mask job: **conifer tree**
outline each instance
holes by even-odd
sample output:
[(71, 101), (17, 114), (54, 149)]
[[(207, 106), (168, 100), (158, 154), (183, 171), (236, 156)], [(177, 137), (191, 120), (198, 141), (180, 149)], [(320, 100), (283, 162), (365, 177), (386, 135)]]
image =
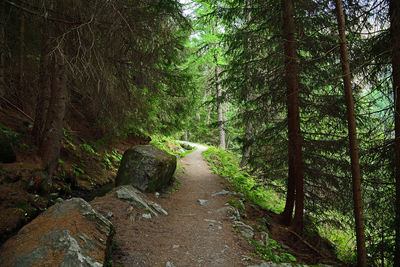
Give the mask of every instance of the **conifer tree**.
[(357, 250), (357, 260), (358, 266), (367, 266), (366, 255), (364, 225), (363, 206), (361, 190), (361, 178), (359, 160), (355, 118), (354, 109), (354, 104), (352, 92), (350, 67), (348, 57), (348, 52), (346, 40), (345, 23), (344, 15), (341, 0), (335, 0), (336, 12), (337, 17), (340, 42), (340, 48), (343, 78), (347, 110), (348, 129), (349, 141), (349, 148), (351, 160), (352, 179), (354, 206), (354, 212), (356, 224)]

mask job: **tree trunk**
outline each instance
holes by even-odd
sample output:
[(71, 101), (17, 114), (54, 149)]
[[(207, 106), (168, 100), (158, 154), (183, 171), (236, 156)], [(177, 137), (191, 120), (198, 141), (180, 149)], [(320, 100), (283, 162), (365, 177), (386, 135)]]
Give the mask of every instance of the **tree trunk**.
[[(251, 108), (247, 105), (246, 104), (245, 113), (245, 130), (243, 138), (242, 155), (241, 160), (239, 165), (240, 167), (244, 167), (248, 164), (251, 154), (251, 145), (253, 133), (254, 129), (253, 130), (253, 125), (252, 116), (249, 115), (251, 111)], [(249, 1), (246, 1), (246, 24), (250, 23), (251, 19), (251, 15), (249, 11), (250, 7), (250, 5)], [(251, 85), (250, 85), (247, 92), (246, 99), (247, 104), (253, 99), (253, 89)], [(251, 48), (250, 43), (251, 41), (249, 37), (247, 40), (248, 45), (247, 48), (249, 51)], [(245, 73), (248, 73), (248, 69), (249, 68), (245, 67)]]
[(6, 47), (6, 41), (5, 30), (6, 24), (5, 5), (5, 0), (1, 1), (0, 14), (0, 96), (4, 96), (5, 92), (5, 73), (6, 65), (5, 67)]
[(41, 147), (43, 139), (43, 133), (45, 125), (47, 112), (49, 103), (50, 87), (49, 63), (50, 59), (49, 53), (50, 53), (49, 48), (50, 42), (48, 28), (49, 26), (46, 20), (44, 20), (42, 28), (41, 53), (40, 57), (38, 89), (36, 107), (35, 113), (34, 124), (32, 131), (32, 136), (35, 144), (39, 147)]
[(361, 179), (359, 161), (357, 138), (353, 98), (352, 91), (350, 67), (348, 57), (348, 51), (346, 42), (345, 27), (345, 20), (341, 0), (335, 0), (337, 21), (338, 21), (338, 28), (340, 40), (341, 61), (344, 86), (347, 111), (348, 129), (349, 137), (352, 179), (353, 191), (354, 211), (356, 227), (357, 253), (357, 261), (358, 266), (366, 266), (366, 253), (364, 227), (363, 208), (361, 189)]
[(18, 88), (20, 95), (23, 90), (24, 90), (23, 86), (24, 74), (24, 65), (25, 45), (25, 17), (21, 10), (20, 21), (20, 31), (19, 42), (20, 40), (19, 47), (19, 65), (18, 84)]
[(392, 65), (392, 69), (395, 112), (394, 111), (395, 129), (395, 149), (396, 153), (395, 164), (396, 168), (395, 179), (396, 194), (395, 207), (395, 230), (396, 234), (395, 239), (395, 253), (394, 266), (400, 266), (400, 103), (399, 99), (400, 93), (400, 4), (398, 0), (390, 0), (390, 7), (389, 9), (391, 25), (390, 30), (391, 35)]
[(66, 105), (66, 80), (65, 63), (63, 58), (60, 54), (54, 57), (51, 85), (51, 94), (47, 117), (43, 135), (44, 136), (41, 148), (41, 154), (47, 173), (51, 176), (57, 166), (63, 133), (63, 123)]
[[(251, 138), (253, 130), (253, 127), (251, 118), (247, 118), (246, 123), (242, 150), (242, 157), (239, 166), (242, 167), (246, 166), (247, 165), (250, 158), (251, 152)], [(246, 114), (247, 113), (250, 111), (246, 110)]]
[(221, 148), (225, 150), (226, 149), (225, 132), (224, 122), (222, 96), (222, 92), (221, 87), (219, 81), (219, 74), (220, 76), (218, 64), (216, 55), (215, 57), (214, 55), (215, 63), (216, 63), (215, 70), (215, 77), (216, 85), (217, 97), (218, 113), (219, 133), (219, 143)]
[(294, 8), (292, 0), (282, 0), (283, 22), (283, 37), (285, 61), (285, 81), (287, 89), (288, 128), (288, 158), (289, 156), (288, 190), (286, 200), (285, 209), (282, 215), (283, 222), (287, 224), (290, 223), (293, 210), (293, 202), (295, 202), (295, 214), (291, 226), (297, 233), (301, 233), (303, 225), (304, 194), (303, 187), (303, 173), (302, 150), (302, 140), (300, 130), (299, 99), (299, 88), (298, 73), (296, 59), (297, 59), (294, 32)]

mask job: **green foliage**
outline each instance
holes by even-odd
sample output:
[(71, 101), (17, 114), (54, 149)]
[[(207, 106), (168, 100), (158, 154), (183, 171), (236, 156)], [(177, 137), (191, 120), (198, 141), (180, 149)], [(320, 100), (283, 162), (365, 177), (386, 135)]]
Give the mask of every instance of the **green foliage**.
[(98, 156), (99, 155), (94, 149), (92, 146), (86, 143), (82, 143), (84, 144), (80, 144), (80, 147), (85, 151), (89, 153), (90, 153), (94, 154)]
[(82, 174), (82, 175), (85, 174), (85, 171), (81, 168), (75, 164), (72, 164), (73, 169), (72, 171), (75, 177), (77, 177)]
[(261, 207), (268, 209), (276, 213), (282, 212), (284, 208), (284, 202), (281, 196), (271, 189), (259, 183), (255, 177), (250, 175), (238, 166), (239, 160), (231, 153), (215, 147), (210, 147), (209, 149), (203, 152), (203, 156), (207, 161), (214, 172), (226, 179), (234, 185), (236, 191), (243, 193), (245, 197)]
[(319, 234), (323, 237), (327, 239), (335, 245), (335, 253), (340, 260), (346, 263), (351, 264), (356, 262), (356, 246), (354, 233), (352, 228), (345, 224), (343, 224), (341, 229), (337, 227), (328, 225), (321, 225), (317, 227)]
[(291, 262), (295, 262), (296, 258), (292, 255), (291, 254), (286, 252), (278, 242), (268, 237), (267, 240), (266, 244), (252, 240), (250, 240), (250, 243), (254, 245), (254, 249), (255, 253), (265, 260), (275, 262), (273, 263)]
[(123, 155), (118, 152), (119, 151), (113, 150), (110, 153), (106, 152), (103, 157), (104, 163), (104, 168), (107, 169), (118, 169), (120, 162), (122, 159)]
[(188, 154), (194, 151), (196, 149), (189, 150), (185, 150), (177, 141), (172, 139), (169, 137), (157, 135), (153, 135), (155, 136), (151, 136), (152, 140), (149, 144), (153, 145), (158, 148), (167, 152), (172, 155), (176, 156), (178, 159), (183, 157)]
[[(8, 143), (15, 147), (19, 147), (21, 145), (20, 140), (20, 134), (0, 124), (0, 138), (2, 135), (6, 139)], [(23, 145), (27, 146), (26, 144)]]

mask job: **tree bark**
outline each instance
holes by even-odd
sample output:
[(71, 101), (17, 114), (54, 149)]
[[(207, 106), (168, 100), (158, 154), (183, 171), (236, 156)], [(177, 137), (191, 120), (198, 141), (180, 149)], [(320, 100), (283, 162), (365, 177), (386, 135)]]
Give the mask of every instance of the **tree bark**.
[(357, 262), (358, 266), (366, 266), (366, 254), (365, 239), (364, 226), (363, 207), (361, 189), (361, 177), (360, 170), (358, 149), (356, 128), (353, 97), (352, 92), (350, 67), (348, 57), (348, 51), (346, 42), (345, 27), (345, 20), (341, 0), (335, 0), (337, 21), (338, 21), (338, 29), (340, 41), (341, 62), (347, 110), (347, 115), (349, 139), (349, 146), (351, 162), (351, 167), (353, 191), (354, 211), (356, 227), (357, 253)]
[(393, 81), (394, 103), (395, 137), (395, 149), (396, 153), (395, 162), (396, 169), (395, 174), (395, 186), (396, 190), (395, 209), (395, 251), (394, 266), (400, 266), (400, 103), (399, 99), (400, 93), (400, 3), (396, 0), (390, 0), (389, 12), (390, 16), (391, 26), (390, 26), (392, 58), (392, 73)]
[(32, 135), (34, 143), (39, 147), (42, 145), (43, 137), (43, 133), (46, 121), (46, 116), (48, 108), (49, 103), (50, 87), (50, 78), (49, 71), (50, 67), (49, 65), (50, 57), (49, 52), (50, 54), (49, 44), (50, 46), (49, 35), (48, 22), (45, 20), (42, 27), (41, 53), (40, 57), (38, 89), (36, 107), (35, 113), (34, 124), (32, 131)]
[(295, 232), (302, 233), (303, 223), (304, 202), (303, 179), (302, 142), (300, 130), (299, 99), (299, 89), (298, 72), (296, 60), (297, 56), (296, 51), (296, 46), (294, 34), (294, 11), (293, 0), (282, 0), (283, 22), (283, 37), (285, 61), (285, 82), (287, 89), (288, 128), (288, 158), (289, 156), (288, 190), (286, 200), (285, 209), (282, 215), (283, 222), (287, 224), (290, 223), (293, 210), (293, 202), (295, 202), (295, 214), (291, 226)]
[(41, 147), (41, 156), (47, 172), (51, 176), (57, 166), (63, 133), (63, 122), (65, 114), (66, 102), (66, 80), (65, 63), (63, 57), (59, 54), (54, 58), (51, 85), (51, 94), (47, 117), (43, 135), (44, 135), (43, 141)]
[(21, 92), (25, 89), (23, 88), (24, 72), (24, 65), (25, 45), (25, 17), (23, 13), (24, 12), (21, 12), (20, 19), (20, 31), (19, 42), (20, 40), (19, 47), (19, 65), (18, 84), (18, 88), (19, 92)]
[(220, 72), (219, 73), (219, 68), (216, 55), (215, 57), (214, 55), (215, 63), (216, 63), (215, 70), (215, 77), (216, 85), (217, 97), (218, 113), (219, 133), (219, 143), (221, 148), (225, 150), (226, 148), (226, 137), (224, 123), (223, 109), (222, 92), (219, 80)]
[[(243, 140), (242, 155), (241, 160), (239, 166), (242, 167), (243, 167), (247, 165), (249, 161), (251, 153), (251, 138), (253, 131), (252, 119), (251, 118), (247, 118), (246, 123), (244, 136)], [(248, 113), (249, 112), (246, 108), (246, 113)]]
[(3, 96), (5, 93), (5, 72), (6, 66), (5, 68), (6, 47), (6, 41), (5, 30), (6, 24), (5, 5), (5, 0), (1, 1), (0, 14), (0, 96)]
[[(239, 166), (242, 167), (246, 166), (248, 164), (251, 154), (251, 145), (253, 133), (254, 129), (253, 130), (253, 125), (252, 116), (249, 115), (251, 111), (251, 107), (250, 109), (246, 104), (245, 111), (245, 130), (243, 138), (242, 155), (241, 160)], [(250, 23), (251, 19), (251, 15), (249, 11), (250, 7), (250, 5), (249, 1), (246, 1), (246, 24)], [(253, 89), (251, 85), (250, 85), (247, 92), (246, 97), (246, 101), (247, 103), (253, 100)], [(247, 40), (248, 45), (247, 49), (251, 51), (251, 48), (250, 43), (251, 41), (249, 37)], [(248, 73), (249, 69), (245, 67), (245, 72)]]

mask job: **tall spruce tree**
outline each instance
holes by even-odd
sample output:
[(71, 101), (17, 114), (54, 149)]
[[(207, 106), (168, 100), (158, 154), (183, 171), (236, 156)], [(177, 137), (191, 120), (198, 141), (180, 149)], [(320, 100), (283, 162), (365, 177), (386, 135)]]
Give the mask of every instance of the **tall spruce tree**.
[(335, 0), (336, 13), (338, 24), (338, 28), (340, 43), (340, 48), (342, 72), (347, 110), (348, 131), (349, 139), (349, 147), (351, 162), (354, 209), (354, 213), (356, 225), (357, 251), (357, 262), (358, 266), (367, 266), (367, 255), (365, 245), (364, 217), (363, 214), (363, 204), (361, 190), (361, 177), (359, 160), (358, 147), (354, 109), (354, 104), (351, 80), (350, 64), (349, 63), (345, 27), (345, 19), (341, 0)]

